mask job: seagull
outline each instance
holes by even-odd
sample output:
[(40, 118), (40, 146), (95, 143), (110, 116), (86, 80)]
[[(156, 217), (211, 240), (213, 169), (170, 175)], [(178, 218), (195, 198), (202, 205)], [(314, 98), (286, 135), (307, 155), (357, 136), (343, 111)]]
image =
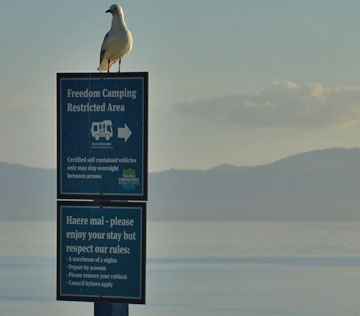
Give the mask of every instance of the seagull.
[(124, 15), (123, 10), (120, 5), (112, 4), (106, 13), (112, 13), (112, 22), (111, 27), (105, 36), (101, 47), (100, 58), (100, 66), (96, 69), (100, 72), (107, 70), (108, 73), (113, 64), (117, 61), (119, 62), (119, 73), (122, 58), (129, 54), (132, 48), (133, 41), (131, 33), (127, 27), (124, 19)]

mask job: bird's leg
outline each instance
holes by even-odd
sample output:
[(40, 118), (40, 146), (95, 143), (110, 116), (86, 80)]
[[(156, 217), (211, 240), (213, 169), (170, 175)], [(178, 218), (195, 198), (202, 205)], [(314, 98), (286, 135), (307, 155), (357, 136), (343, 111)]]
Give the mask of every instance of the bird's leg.
[(121, 58), (119, 60), (119, 68), (118, 72), (120, 72)]
[(110, 59), (108, 59), (108, 66), (107, 71), (109, 74), (110, 70)]

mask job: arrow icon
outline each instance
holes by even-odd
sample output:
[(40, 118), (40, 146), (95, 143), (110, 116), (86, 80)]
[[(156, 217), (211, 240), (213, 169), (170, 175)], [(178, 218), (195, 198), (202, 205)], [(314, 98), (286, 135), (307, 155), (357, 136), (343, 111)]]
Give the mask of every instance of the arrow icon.
[(125, 122), (125, 127), (123, 128), (118, 128), (118, 138), (123, 138), (125, 143), (132, 134), (131, 130), (128, 127), (126, 123)]

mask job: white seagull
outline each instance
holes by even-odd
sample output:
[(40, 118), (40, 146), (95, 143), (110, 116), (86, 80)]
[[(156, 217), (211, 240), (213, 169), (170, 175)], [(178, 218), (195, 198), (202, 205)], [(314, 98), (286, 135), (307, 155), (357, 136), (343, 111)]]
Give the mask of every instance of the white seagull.
[(117, 61), (119, 62), (119, 73), (120, 71), (120, 66), (122, 58), (129, 54), (132, 48), (133, 41), (131, 33), (127, 27), (124, 18), (124, 14), (122, 9), (120, 5), (113, 4), (106, 12), (112, 13), (112, 23), (110, 29), (105, 36), (101, 47), (100, 58), (100, 66), (96, 69), (100, 72), (107, 70), (108, 73), (113, 64)]

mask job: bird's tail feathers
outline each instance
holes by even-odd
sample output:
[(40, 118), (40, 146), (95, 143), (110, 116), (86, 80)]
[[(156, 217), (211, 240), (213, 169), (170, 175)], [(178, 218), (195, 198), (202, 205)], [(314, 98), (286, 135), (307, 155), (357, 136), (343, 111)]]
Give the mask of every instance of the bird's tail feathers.
[(98, 72), (102, 72), (107, 70), (107, 65), (105, 66), (102, 64), (101, 63), (97, 69)]

